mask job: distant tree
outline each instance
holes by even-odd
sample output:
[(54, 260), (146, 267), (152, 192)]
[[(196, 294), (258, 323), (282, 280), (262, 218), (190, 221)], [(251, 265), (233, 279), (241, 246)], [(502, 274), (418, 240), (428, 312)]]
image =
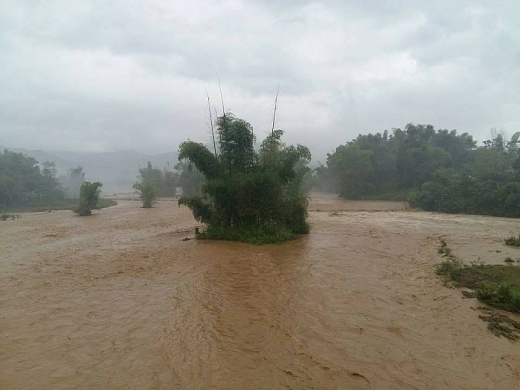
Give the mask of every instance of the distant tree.
[(143, 208), (151, 208), (155, 202), (160, 191), (162, 187), (162, 174), (160, 170), (152, 166), (151, 162), (147, 162), (147, 167), (139, 170), (138, 182), (133, 185), (133, 188), (140, 194), (140, 198), (143, 203)]
[(152, 208), (156, 201), (158, 188), (154, 183), (150, 182), (144, 182), (140, 183), (135, 183), (132, 187), (139, 192), (140, 198), (143, 204), (143, 208)]
[(512, 157), (503, 152), (500, 151), (495, 148), (482, 147), (475, 150), (473, 163), (468, 168), (469, 172), (475, 176), (477, 176), (482, 179), (487, 179), (498, 180), (505, 175), (510, 175), (513, 161)]
[(44, 183), (43, 187), (45, 187), (46, 198), (49, 209), (51, 212), (53, 199), (63, 199), (64, 195), (61, 186), (60, 182), (56, 178), (57, 171), (54, 162), (49, 162), (47, 161), (42, 164), (43, 166), (42, 174), (44, 179)]
[(79, 190), (81, 185), (85, 180), (85, 173), (82, 166), (78, 166), (78, 167), (71, 169), (67, 172), (67, 176), (61, 176), (60, 180), (65, 189), (66, 196), (69, 198), (77, 198), (79, 194)]
[(335, 152), (328, 158), (327, 163), (332, 175), (337, 179), (337, 186), (342, 196), (349, 199), (361, 199), (364, 194), (368, 192), (372, 186), (371, 182), (374, 171), (371, 159), (373, 154), (371, 151), (363, 150), (355, 143), (351, 143), (337, 147)]
[[(328, 166), (326, 166), (321, 163), (312, 171), (313, 178), (312, 183), (312, 188), (319, 191), (332, 192), (334, 193), (339, 192), (338, 187), (337, 179), (332, 173)], [(327, 158), (331, 156), (331, 154), (327, 154)]]
[(49, 182), (41, 173), (38, 161), (31, 157), (6, 150), (0, 153), (0, 205), (4, 208), (9, 208), (23, 206), (29, 204), (42, 204), (46, 201), (49, 188)]
[(176, 194), (177, 185), (179, 174), (166, 169), (164, 169), (162, 173), (162, 180), (161, 191), (160, 196), (167, 197), (174, 197)]
[(100, 189), (103, 185), (99, 182), (90, 183), (92, 182), (84, 182), (81, 184), (79, 198), (80, 202), (78, 208), (74, 211), (80, 216), (87, 216), (91, 215), (93, 209), (99, 209)]
[(204, 175), (192, 164), (183, 161), (175, 165), (175, 169), (178, 173), (177, 183), (177, 187), (181, 188), (182, 196), (189, 197), (202, 196), (202, 187), (205, 181)]
[[(404, 129), (395, 129), (374, 134), (361, 135), (349, 142), (334, 153), (328, 156), (327, 166), (323, 166), (315, 171), (317, 185), (332, 179), (337, 185), (328, 189), (339, 191), (346, 195), (347, 178), (350, 183), (359, 183), (355, 188), (351, 188), (349, 197), (362, 197), (366, 196), (383, 197), (406, 197), (406, 194), (420, 188), (422, 184), (431, 180), (436, 170), (453, 168), (459, 171), (464, 170), (473, 163), (476, 143), (468, 133), (458, 135), (456, 130), (435, 130), (433, 126), (408, 124)], [(362, 166), (364, 174), (347, 167), (346, 157), (352, 155), (356, 148), (349, 145), (356, 145), (359, 150), (370, 153), (370, 165), (366, 160)], [(344, 160), (342, 170), (338, 165), (340, 160)], [(339, 154), (346, 154), (341, 159)]]
[(427, 145), (415, 148), (411, 148), (406, 151), (405, 158), (406, 164), (403, 171), (403, 177), (406, 183), (411, 187), (417, 187), (429, 180), (437, 169), (449, 168), (451, 165), (451, 158), (448, 152), (440, 148)]
[(495, 138), (485, 142), (483, 146), (471, 151), (470, 157), (467, 163), (457, 169), (437, 169), (431, 168), (431, 179), (420, 186), (417, 192), (413, 193), (410, 200), (415, 205), (424, 209), (454, 213), (465, 213), (491, 215), (509, 217), (520, 217), (520, 175), (516, 146), (518, 135), (514, 135), (510, 142), (505, 143), (503, 135), (495, 133)]

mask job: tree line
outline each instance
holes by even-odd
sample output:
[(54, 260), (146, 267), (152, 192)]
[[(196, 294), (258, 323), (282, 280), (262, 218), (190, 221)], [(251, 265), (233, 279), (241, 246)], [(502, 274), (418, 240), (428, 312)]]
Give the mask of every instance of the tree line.
[(90, 215), (93, 209), (115, 205), (115, 201), (100, 199), (100, 188), (102, 184), (98, 182), (92, 183), (85, 181), (85, 174), (81, 166), (69, 170), (66, 175), (58, 176), (54, 162), (44, 162), (40, 165), (36, 159), (20, 153), (5, 150), (0, 152), (0, 210), (13, 210), (36, 211), (59, 209), (72, 209), (79, 215)]
[(5, 150), (0, 152), (0, 208), (7, 209), (32, 205), (41, 205), (46, 204), (63, 199), (65, 195), (64, 189), (56, 177), (56, 171), (54, 163), (50, 162), (44, 162), (40, 168), (37, 160), (26, 155)]
[(426, 210), (453, 213), (479, 214), (510, 217), (520, 217), (520, 152), (518, 142), (520, 133), (516, 133), (511, 139), (506, 140), (503, 135), (495, 133), (493, 137), (479, 146), (468, 133), (458, 134), (456, 130), (435, 130), (433, 126), (408, 124), (404, 129), (395, 129), (391, 132), (361, 135), (351, 141), (337, 147), (334, 153), (328, 154), (326, 164), (315, 169), (314, 186), (321, 190), (335, 192), (348, 199), (380, 199), (409, 200), (412, 205)]
[[(283, 131), (274, 129), (256, 149), (253, 127), (247, 122), (228, 112), (212, 122), (213, 149), (192, 141), (183, 142), (179, 148), (179, 162), (173, 170), (156, 168), (150, 163), (140, 170), (134, 188), (141, 196), (144, 207), (151, 207), (158, 196), (176, 196), (178, 188), (182, 188), (182, 197), (179, 202), (192, 210), (196, 219), (207, 226), (206, 237), (268, 242), (279, 241), (310, 229), (306, 221), (307, 193), (311, 188), (338, 193), (346, 199), (376, 199), (409, 200), (412, 205), (425, 210), (513, 217), (520, 217), (520, 163), (519, 132), (507, 140), (501, 133), (479, 146), (469, 133), (458, 134), (456, 130), (436, 130), (433, 126), (408, 124), (405, 128), (363, 135), (337, 147), (335, 151), (327, 155), (326, 163), (311, 171), (308, 167), (311, 158), (309, 150), (303, 146), (287, 146), (282, 141)], [(93, 203), (86, 207), (85, 216), (97, 205), (101, 183), (85, 183), (85, 174), (80, 166), (57, 178), (53, 162), (45, 162), (40, 166), (34, 158), (7, 150), (0, 153), (0, 208), (7, 209), (30, 205), (47, 205), (72, 197), (89, 196)]]

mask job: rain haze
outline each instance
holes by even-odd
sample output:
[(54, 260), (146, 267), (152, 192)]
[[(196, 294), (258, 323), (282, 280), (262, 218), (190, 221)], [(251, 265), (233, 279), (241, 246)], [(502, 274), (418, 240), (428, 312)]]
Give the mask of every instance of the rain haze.
[(111, 0), (0, 0), (0, 389), (155, 389), (270, 390), (274, 389), (401, 390), (412, 389), (503, 390), (520, 389), (520, 1), (286, 0)]
[(175, 152), (184, 139), (208, 142), (207, 92), (215, 109), (221, 110), (217, 75), (221, 83), (226, 109), (251, 122), (260, 141), (270, 131), (276, 89), (280, 88), (276, 127), (286, 131), (286, 142), (309, 145), (315, 161), (325, 161), (327, 153), (361, 133), (375, 132), (417, 123), (472, 133), (479, 142), (490, 138), (491, 127), (510, 135), (520, 129), (520, 26), (518, 19), (520, 4), (516, 1), (363, 1), (147, 1), (74, 1), (3, 1), (0, 13), (1, 84), (0, 95), (0, 145), (16, 148), (87, 152), (103, 152), (133, 149), (147, 154)]

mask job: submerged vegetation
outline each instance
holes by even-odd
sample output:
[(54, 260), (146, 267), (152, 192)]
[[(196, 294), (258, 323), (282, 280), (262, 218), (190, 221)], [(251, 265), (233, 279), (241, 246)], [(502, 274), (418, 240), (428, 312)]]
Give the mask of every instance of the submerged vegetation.
[(143, 204), (143, 208), (151, 208), (155, 202), (159, 193), (161, 189), (162, 179), (162, 171), (152, 166), (151, 162), (147, 162), (147, 167), (139, 170), (139, 181), (132, 186), (139, 194), (141, 200)]
[(74, 212), (80, 216), (88, 216), (92, 214), (92, 210), (100, 208), (99, 201), (102, 184), (98, 182), (91, 183), (89, 182), (83, 182), (80, 188), (79, 206)]
[(408, 124), (404, 129), (395, 129), (391, 132), (361, 135), (351, 141), (337, 147), (334, 153), (328, 155), (326, 164), (315, 169), (315, 187), (325, 191), (338, 192), (347, 199), (372, 199), (409, 200), (412, 205), (426, 210), (453, 213), (481, 214), (508, 217), (520, 217), (520, 152), (519, 143), (520, 133), (516, 133), (508, 142), (501, 134), (494, 133), (493, 138), (479, 147), (470, 134), (464, 133), (459, 135), (455, 130), (435, 130), (433, 126)]
[(309, 232), (309, 226), (306, 220), (307, 214), (307, 199), (301, 187), (305, 176), (310, 170), (307, 166), (311, 158), (310, 150), (302, 145), (288, 146), (282, 142), (283, 131), (275, 130), (262, 142), (259, 151), (254, 149), (255, 138), (251, 124), (228, 113), (216, 119), (216, 129), (213, 135), (213, 152), (201, 144), (191, 141), (184, 142), (180, 146), (179, 160), (186, 160), (188, 164), (193, 164), (204, 177), (205, 181), (201, 188), (201, 196), (183, 196), (179, 201), (179, 205), (185, 205), (191, 209), (196, 220), (206, 225), (205, 231), (198, 236), (204, 238), (241, 241), (256, 244), (280, 242), (292, 238), (296, 234), (304, 234)]
[(518, 237), (512, 236), (506, 239), (505, 240), (505, 244), (511, 246), (515, 246), (519, 247), (520, 245), (520, 234)]
[(468, 288), (475, 291), (475, 295), (479, 300), (497, 308), (514, 312), (520, 312), (520, 267), (503, 265), (496, 265), (476, 264), (466, 265), (457, 259), (445, 259), (439, 266), (437, 270), (437, 275), (447, 276), (458, 287)]
[[(437, 274), (446, 277), (445, 281), (452, 283), (457, 287), (470, 289), (472, 291), (463, 293), (468, 297), (473, 297), (484, 303), (495, 308), (520, 314), (520, 267), (509, 265), (466, 264), (452, 255), (443, 239), (438, 253), (444, 254), (445, 259), (437, 268)], [(520, 324), (506, 316), (502, 315), (491, 314), (480, 318), (488, 322), (488, 327), (494, 334), (516, 340), (520, 338)]]
[(10, 214), (5, 214), (5, 213), (0, 215), (0, 219), (1, 221), (5, 221), (9, 219), (12, 220), (16, 220), (14, 219), (20, 218), (20, 215)]

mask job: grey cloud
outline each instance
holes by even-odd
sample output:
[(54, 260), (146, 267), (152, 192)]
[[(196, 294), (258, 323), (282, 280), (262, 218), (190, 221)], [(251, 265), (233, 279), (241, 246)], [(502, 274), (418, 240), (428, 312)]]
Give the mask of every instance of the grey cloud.
[(409, 122), (430, 123), (437, 126), (471, 132), (481, 139), (488, 138), (490, 126), (512, 133), (520, 127), (518, 112), (520, 73), (520, 28), (515, 19), (520, 7), (516, 1), (420, 1), (416, 2), (373, 0), (363, 1), (224, 1), (171, 2), (158, 0), (145, 4), (137, 1), (9, 2), (0, 12), (1, 83), (0, 98), (0, 143), (23, 147), (43, 145), (47, 148), (112, 150), (122, 148), (134, 148), (145, 152), (175, 150), (179, 142), (191, 136), (205, 142), (207, 135), (205, 90), (209, 92), (214, 105), (218, 107), (219, 97), (216, 75), (220, 78), (228, 107), (251, 122), (261, 135), (268, 129), (275, 91), (280, 82), (279, 127), (286, 129), (288, 141), (311, 144), (316, 159), (359, 133), (403, 126)]

